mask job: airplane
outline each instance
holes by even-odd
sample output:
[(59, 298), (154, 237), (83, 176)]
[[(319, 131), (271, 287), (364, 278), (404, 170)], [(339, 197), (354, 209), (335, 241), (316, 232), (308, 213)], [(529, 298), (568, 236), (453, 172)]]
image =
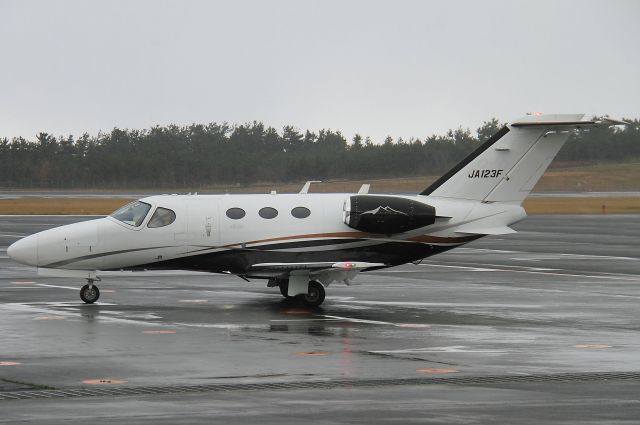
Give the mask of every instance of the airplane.
[(7, 250), (7, 255), (19, 263), (37, 267), (40, 275), (84, 279), (88, 282), (80, 289), (80, 299), (90, 305), (101, 296), (96, 282), (100, 271), (182, 270), (230, 274), (245, 279), (265, 279), (268, 287), (278, 287), (283, 297), (300, 299), (307, 306), (320, 306), (325, 298), (325, 289), (335, 282), (350, 283), (357, 274), (419, 261), (486, 236), (515, 233), (509, 226), (527, 217), (522, 203), (572, 132), (592, 127), (626, 124), (610, 118), (588, 118), (581, 114), (530, 114), (505, 126), (449, 171), (417, 195), (369, 194), (367, 184), (357, 193), (308, 194), (309, 181), (298, 194), (188, 195), (165, 195), (142, 198), (123, 207), (106, 217), (62, 226), (37, 233), (16, 241)]

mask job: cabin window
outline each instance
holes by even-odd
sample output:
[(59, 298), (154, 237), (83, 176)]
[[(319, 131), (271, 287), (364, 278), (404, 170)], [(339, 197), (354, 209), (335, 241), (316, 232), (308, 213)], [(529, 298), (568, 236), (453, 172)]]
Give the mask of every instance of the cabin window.
[(151, 205), (144, 202), (139, 201), (135, 201), (135, 202), (128, 204), (111, 214), (111, 218), (112, 217), (126, 224), (137, 227), (141, 225), (150, 209), (151, 209)]
[(226, 216), (231, 219), (237, 220), (238, 219), (242, 219), (246, 214), (244, 210), (240, 208), (235, 207), (228, 209), (226, 212)]
[(275, 218), (278, 214), (277, 210), (271, 207), (265, 207), (259, 210), (259, 216), (265, 219), (271, 219)]
[(293, 217), (301, 219), (309, 217), (311, 213), (309, 209), (305, 207), (296, 207), (291, 210), (291, 214)]
[(171, 224), (175, 221), (176, 217), (175, 212), (169, 209), (158, 207), (149, 221), (146, 227), (153, 228), (157, 228), (167, 226)]

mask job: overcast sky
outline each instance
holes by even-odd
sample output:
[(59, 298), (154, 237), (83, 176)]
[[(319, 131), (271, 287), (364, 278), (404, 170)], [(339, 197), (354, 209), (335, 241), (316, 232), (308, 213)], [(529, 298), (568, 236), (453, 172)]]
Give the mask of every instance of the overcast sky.
[(119, 128), (147, 128), (155, 125), (218, 122), (242, 123), (256, 119), (279, 129), (289, 123), (301, 129), (333, 128), (351, 138), (356, 131), (379, 142), (386, 136), (423, 137), (462, 125), (474, 129), (492, 116), (504, 121), (532, 112), (609, 114), (613, 116), (640, 117), (640, 1), (325, 1), (86, 1), (0, 1), (0, 137), (23, 136), (32, 139), (39, 130), (61, 135), (92, 133)]

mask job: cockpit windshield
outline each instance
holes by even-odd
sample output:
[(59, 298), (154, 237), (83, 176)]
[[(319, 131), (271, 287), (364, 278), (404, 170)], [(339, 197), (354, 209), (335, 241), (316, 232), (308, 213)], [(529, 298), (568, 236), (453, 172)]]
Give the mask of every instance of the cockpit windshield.
[(124, 223), (132, 226), (139, 227), (142, 223), (147, 214), (152, 206), (144, 202), (138, 201), (134, 202), (124, 206), (111, 214), (111, 218), (112, 217)]

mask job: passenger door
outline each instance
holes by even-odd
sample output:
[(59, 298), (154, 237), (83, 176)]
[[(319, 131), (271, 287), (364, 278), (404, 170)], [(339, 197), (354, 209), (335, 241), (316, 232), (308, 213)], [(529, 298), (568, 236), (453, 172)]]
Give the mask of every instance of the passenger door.
[[(175, 203), (167, 204), (161, 203), (153, 206), (150, 212), (150, 217), (145, 223), (139, 238), (144, 241), (144, 245), (150, 249), (139, 252), (150, 262), (154, 262), (172, 259), (184, 252), (182, 244), (178, 240), (177, 236), (185, 233), (187, 222), (184, 206)], [(169, 211), (175, 214), (175, 219), (168, 224), (154, 222), (154, 217), (160, 210)]]
[(185, 252), (204, 251), (218, 246), (220, 241), (218, 217), (218, 200), (213, 200), (195, 199), (186, 201), (186, 213), (187, 217), (186, 232), (180, 235), (176, 235), (176, 238), (182, 240), (185, 244)]

